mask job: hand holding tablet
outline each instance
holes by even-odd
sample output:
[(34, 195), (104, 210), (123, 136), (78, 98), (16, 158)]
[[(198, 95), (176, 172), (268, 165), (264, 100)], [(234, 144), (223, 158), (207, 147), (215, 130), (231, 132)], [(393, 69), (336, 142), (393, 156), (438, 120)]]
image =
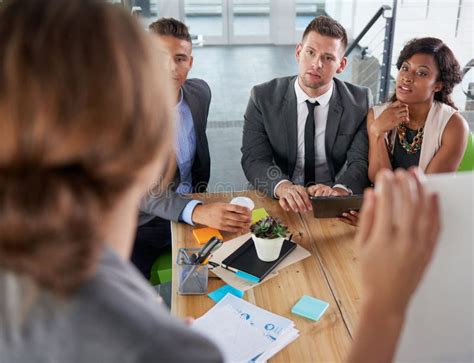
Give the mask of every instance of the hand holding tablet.
[(339, 196), (311, 197), (311, 200), (313, 208), (313, 214), (315, 218), (333, 218), (342, 217), (342, 214), (351, 211), (359, 211), (362, 205), (363, 199), (363, 195), (351, 195), (349, 196)]

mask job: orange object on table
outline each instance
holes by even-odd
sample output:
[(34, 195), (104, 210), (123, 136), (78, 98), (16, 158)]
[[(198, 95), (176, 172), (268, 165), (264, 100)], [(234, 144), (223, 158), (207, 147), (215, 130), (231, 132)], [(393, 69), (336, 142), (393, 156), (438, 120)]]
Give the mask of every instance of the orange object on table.
[(198, 228), (193, 230), (193, 234), (195, 238), (198, 242), (200, 244), (204, 244), (209, 241), (212, 237), (216, 237), (221, 240), (223, 240), (223, 238), (219, 230), (210, 227), (207, 227), (203, 228)]

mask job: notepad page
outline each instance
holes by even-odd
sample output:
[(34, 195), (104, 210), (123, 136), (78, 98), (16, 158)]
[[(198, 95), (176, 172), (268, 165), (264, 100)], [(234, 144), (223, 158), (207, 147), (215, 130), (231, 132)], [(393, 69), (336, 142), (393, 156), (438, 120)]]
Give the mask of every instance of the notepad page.
[(238, 311), (243, 319), (247, 320), (254, 326), (264, 333), (271, 341), (278, 339), (287, 329), (291, 329), (294, 325), (293, 321), (286, 318), (263, 309), (231, 294), (228, 294), (218, 303), (224, 305), (229, 305)]
[(288, 345), (299, 337), (299, 330), (293, 328), (289, 329), (281, 336), (271, 344), (263, 354), (256, 359), (256, 363), (264, 362), (268, 360)]
[(233, 308), (228, 305), (220, 305), (218, 304), (200, 318), (195, 320), (192, 327), (213, 341), (218, 346), (225, 356), (225, 361), (236, 362), (247, 362), (260, 355), (270, 346), (271, 342), (264, 336), (260, 330), (253, 326), (247, 321), (241, 318), (240, 314)]
[[(231, 294), (227, 294), (224, 298), (193, 324), (201, 331), (208, 336), (219, 345), (230, 361), (242, 361), (234, 357), (245, 359), (249, 358), (254, 362), (263, 362), (270, 358), (293, 341), (299, 336), (299, 331), (295, 329), (293, 321), (256, 306)], [(238, 337), (244, 333), (247, 337)], [(244, 343), (246, 347), (237, 347)], [(241, 322), (235, 321), (236, 316)], [(251, 332), (247, 329), (251, 327)]]

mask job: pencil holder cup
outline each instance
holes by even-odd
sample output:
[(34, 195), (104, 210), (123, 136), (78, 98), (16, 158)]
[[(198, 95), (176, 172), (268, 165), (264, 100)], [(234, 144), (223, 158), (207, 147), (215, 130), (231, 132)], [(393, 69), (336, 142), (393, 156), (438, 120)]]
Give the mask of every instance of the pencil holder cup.
[(178, 283), (178, 293), (182, 295), (194, 295), (205, 294), (207, 293), (208, 279), (208, 264), (192, 264), (190, 258), (194, 252), (198, 252), (200, 249), (184, 248), (180, 248), (178, 251), (177, 261)]

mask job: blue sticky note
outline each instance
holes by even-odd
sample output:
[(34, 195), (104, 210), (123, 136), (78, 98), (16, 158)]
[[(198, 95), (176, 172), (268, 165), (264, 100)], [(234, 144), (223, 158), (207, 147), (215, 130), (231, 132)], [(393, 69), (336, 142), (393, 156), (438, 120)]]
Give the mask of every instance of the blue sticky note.
[(307, 295), (304, 295), (293, 307), (291, 311), (294, 314), (302, 316), (315, 321), (319, 320), (321, 316), (322, 316), (329, 306), (329, 303), (326, 302)]
[(260, 282), (260, 279), (257, 277), (242, 271), (237, 271), (235, 275), (241, 278), (245, 279), (251, 282), (256, 283)]
[(233, 287), (229, 285), (225, 285), (220, 288), (208, 294), (209, 297), (217, 303), (218, 302), (228, 294), (226, 293), (230, 293), (235, 296), (241, 298), (244, 296), (244, 292)]

